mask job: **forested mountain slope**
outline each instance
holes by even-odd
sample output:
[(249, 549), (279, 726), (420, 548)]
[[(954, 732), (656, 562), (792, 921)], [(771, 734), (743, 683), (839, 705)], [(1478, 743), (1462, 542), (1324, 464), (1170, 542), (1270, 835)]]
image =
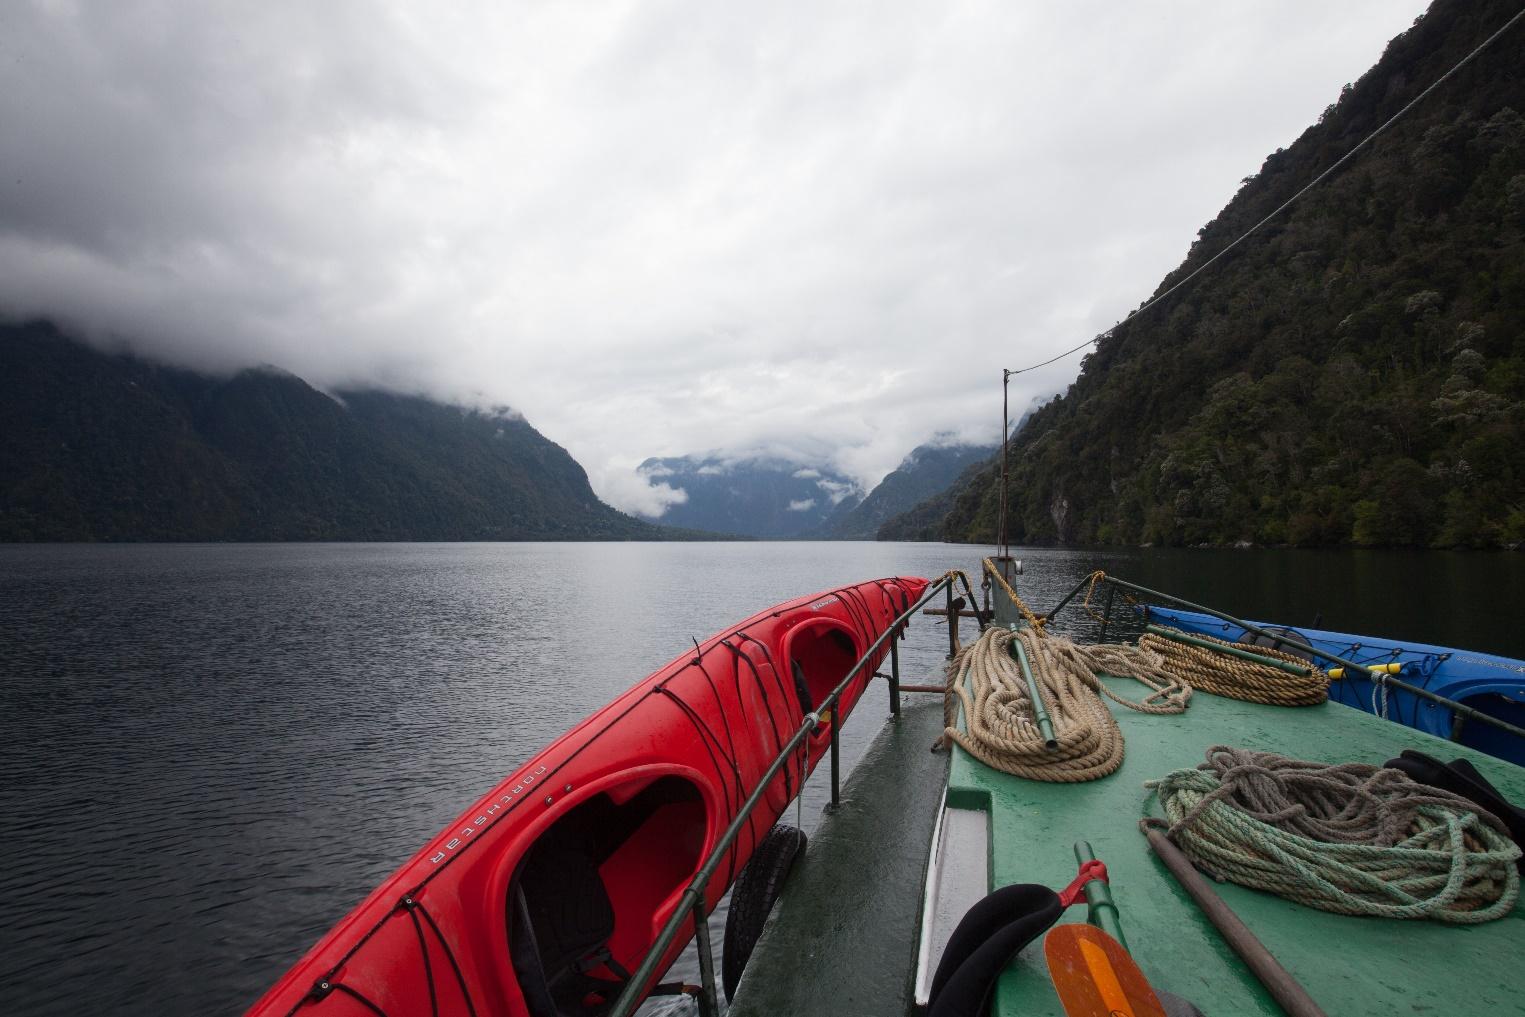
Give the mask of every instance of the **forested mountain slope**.
[(626, 516), (597, 500), (584, 471), (565, 451), (514, 414), (487, 413), (389, 393), (358, 391), (324, 395), (293, 375), (266, 369), (215, 378), (87, 348), (40, 324), (0, 329), (0, 540), (455, 540), (662, 539), (680, 535)]
[[(1326, 181), (1186, 287), (1098, 342), (1068, 393), (1039, 411), (1012, 444), (1009, 525), (1012, 543), (1264, 544), (1396, 546), (1500, 546), (1525, 542), (1525, 25), (1517, 25)], [(1519, 11), (1513, 0), (1439, 0), (1288, 149), (1269, 156), (1156, 291), (1163, 292), (1270, 213), (1433, 82)], [(989, 541), (997, 535), (998, 461), (964, 484), (946, 514), (912, 513), (883, 527), (880, 537)]]
[(947, 442), (942, 444), (931, 443), (917, 447), (860, 502), (828, 519), (821, 529), (821, 535), (830, 539), (874, 539), (879, 527), (890, 518), (946, 491), (970, 464), (990, 458), (996, 451), (993, 447)]

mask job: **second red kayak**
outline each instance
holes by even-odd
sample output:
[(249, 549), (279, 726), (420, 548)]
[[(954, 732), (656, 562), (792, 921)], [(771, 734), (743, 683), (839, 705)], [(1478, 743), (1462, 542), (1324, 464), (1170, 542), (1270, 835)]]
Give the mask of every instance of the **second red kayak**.
[[(790, 737), (882, 633), (924, 593), (926, 579), (898, 576), (795, 599), (760, 613), (685, 652), (569, 731), (465, 811), (328, 933), (248, 1011), (255, 1015), (506, 1015), (541, 1017), (606, 1013), (678, 905), (682, 893)], [(798, 789), (805, 774), (828, 749), (832, 716), (806, 741), (805, 758), (783, 767), (706, 888), (706, 909), (713, 909)], [(844, 690), (838, 713), (845, 718), (869, 683), (887, 644)], [(664, 972), (693, 936), (690, 922), (656, 969)]]

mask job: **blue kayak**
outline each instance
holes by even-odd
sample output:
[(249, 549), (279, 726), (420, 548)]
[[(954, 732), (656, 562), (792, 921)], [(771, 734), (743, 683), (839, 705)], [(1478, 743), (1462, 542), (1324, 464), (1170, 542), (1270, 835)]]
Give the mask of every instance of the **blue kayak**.
[[(1308, 628), (1294, 628), (1252, 620), (1247, 624), (1285, 634), (1288, 643), (1277, 648), (1296, 653), (1300, 643), (1366, 666), (1391, 665), (1396, 678), (1517, 726), (1525, 726), (1525, 661), (1472, 651)], [(1390, 686), (1383, 693), (1364, 671), (1359, 678), (1349, 675), (1330, 683), (1329, 699), (1351, 706), (1525, 766), (1525, 740), (1484, 723), (1458, 718), (1451, 709)], [(1144, 604), (1138, 609), (1146, 622), (1235, 642), (1246, 636), (1246, 630), (1211, 615)], [(1321, 668), (1335, 667), (1328, 660), (1314, 659)]]

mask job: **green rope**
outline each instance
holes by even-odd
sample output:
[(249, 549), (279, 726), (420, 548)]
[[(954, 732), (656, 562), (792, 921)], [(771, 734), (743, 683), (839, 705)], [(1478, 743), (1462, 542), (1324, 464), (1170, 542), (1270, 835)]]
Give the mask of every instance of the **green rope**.
[(1515, 864), (1522, 854), (1498, 819), (1462, 797), (1414, 782), (1401, 772), (1358, 763), (1331, 765), (1299, 761), (1268, 753), (1215, 745), (1200, 768), (1177, 770), (1144, 785), (1157, 793), (1166, 818), (1167, 833), (1198, 866), (1219, 877), (1331, 912), (1405, 919), (1427, 919), (1460, 924), (1485, 922), (1510, 914), (1519, 893), (1519, 874)]

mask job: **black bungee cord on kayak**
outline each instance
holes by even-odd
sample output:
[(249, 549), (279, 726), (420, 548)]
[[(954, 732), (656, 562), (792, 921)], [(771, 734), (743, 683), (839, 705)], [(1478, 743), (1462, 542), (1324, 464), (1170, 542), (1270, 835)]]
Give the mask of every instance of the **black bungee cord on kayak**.
[[(417, 913), (422, 915), (442, 947), (458, 984), (467, 1007), (468, 1014), (475, 1017), (476, 1011), (466, 980), (453, 951), (439, 926), (423, 903), (415, 897), (410, 896), (403, 899), (402, 905), (412, 917)], [(428, 956), (420, 928), (420, 943), (424, 954), (427, 971), (429, 967)], [(414, 917), (415, 925), (418, 918)]]
[(333, 983), (332, 989), (352, 998), (378, 1017), (388, 1017), (384, 1010), (367, 997), (351, 987), (340, 983)]
[(871, 641), (870, 636), (873, 630), (873, 616), (872, 609), (867, 603), (861, 590), (845, 587), (833, 592), (840, 602), (848, 609), (858, 636), (866, 641)]
[[(731, 771), (738, 791), (744, 791), (744, 784), (735, 761), (728, 757), (714, 732), (683, 698), (664, 684), (655, 687), (652, 692), (664, 695), (677, 705), (700, 735), (700, 740), (710, 758), (718, 777), (724, 798), (724, 807), (728, 817), (734, 817), (736, 811), (732, 804), (731, 791), (720, 763), (715, 754), (717, 749)], [(727, 869), (728, 873), (727, 884), (733, 883), (736, 872), (736, 845), (728, 853)], [(747, 829), (752, 839), (754, 851), (758, 840), (752, 817), (749, 813)], [(715, 748), (710, 747), (713, 740)]]
[[(423, 878), (389, 911), (360, 936), (311, 988), (286, 1011), (286, 1017), (293, 1017), (307, 1005), (320, 1001), (335, 992), (344, 994), (380, 1017), (386, 1017), (385, 1011), (355, 989), (334, 980), (334, 975), (359, 953), (401, 910), (418, 909), (439, 940), (459, 984), (469, 1014), (475, 1017), (476, 1009), (470, 997), (465, 979), (448, 941), (419, 898), (431, 882), (446, 871), (528, 799), (518, 798), (478, 830), (475, 836)], [(736, 762), (725, 753), (719, 739), (678, 695), (665, 688), (665, 683), (650, 690), (650, 694), (663, 693), (676, 702), (701, 735), (701, 742), (720, 780), (726, 811), (732, 813), (731, 789), (711, 743), (720, 750), (736, 781), (736, 789), (745, 791)], [(542, 778), (549, 782), (646, 701), (644, 696), (631, 702)], [(866, 611), (872, 617), (865, 604), (854, 602), (844, 595), (850, 592), (861, 598), (859, 591), (840, 588), (829, 592), (838, 597), (861, 636), (863, 623), (857, 612)], [(782, 682), (767, 646), (747, 631), (753, 625), (765, 620), (760, 618), (735, 630), (730, 637), (757, 643), (762, 649), (782, 693)], [(733, 882), (736, 874), (736, 851), (733, 847), (728, 860), (728, 882)], [(693, 663), (700, 665), (707, 648), (696, 647), (698, 651)], [(755, 851), (758, 841), (754, 824), (748, 823)], [(801, 783), (803, 787), (806, 763), (802, 744)], [(426, 967), (430, 962), (426, 948), (422, 953)], [(704, 671), (707, 680), (714, 686), (708, 672)], [(719, 639), (710, 648), (721, 644)]]
[[(733, 678), (736, 689), (738, 704), (741, 700), (741, 665), (744, 660), (753, 675), (764, 704), (764, 712), (767, 716), (775, 745), (775, 757), (783, 751), (783, 741), (772, 709), (772, 705), (766, 686), (755, 663), (726, 637), (721, 640), (721, 644), (732, 650), (734, 656), (733, 665)], [(786, 800), (793, 797), (791, 779), (787, 766), (783, 771), (785, 784)]]
[(416, 908), (406, 908), (407, 912), (413, 926), (418, 942), (421, 955), (424, 961), (423, 965), (430, 1005), (430, 1012), (433, 1017), (438, 1017), (439, 1011), (438, 1000), (430, 955), (422, 924), (416, 913)]
[[(746, 784), (741, 775), (738, 753), (729, 720), (729, 712), (726, 708), (714, 680), (701, 660), (697, 659), (694, 665), (704, 677), (711, 692), (725, 732), (729, 753), (722, 753), (731, 769), (735, 780), (737, 796), (737, 807), (746, 800), (747, 794)], [(748, 815), (748, 830), (751, 835), (754, 851), (759, 841), (756, 831), (753, 815)]]
[[(765, 661), (773, 672), (775, 679), (775, 684), (786, 703), (789, 699), (789, 693), (785, 686), (782, 671), (773, 658), (767, 644), (744, 632), (737, 632), (739, 637), (755, 644), (761, 649)], [(801, 703), (800, 724), (804, 721), (809, 712)], [(805, 773), (801, 771), (801, 784), (805, 778)]]
[[(411, 900), (416, 902), (428, 884), (483, 838), (476, 837), (463, 844), (461, 850), (452, 855), (426, 876), (400, 900), (395, 908), (376, 921), (314, 985), (310, 990), (287, 1010), (285, 1017), (292, 1017), (308, 1003), (317, 1002), (331, 993), (340, 984), (332, 981), (335, 974), (368, 944), (395, 915), (405, 901)], [(635, 700), (559, 764), (547, 777), (553, 777), (577, 758), (617, 724), (647, 700), (643, 697)], [(518, 798), (479, 831), (484, 835), (519, 807), (526, 798)], [(432, 917), (424, 910), (424, 914), (444, 946), (459, 979), (461, 974), (448, 943)], [(475, 1009), (468, 994), (466, 1000), (469, 1014), (475, 1015)], [(363, 999), (346, 987), (342, 990)]]
[(720, 716), (729, 752), (726, 757), (735, 774), (738, 794), (745, 800), (745, 785), (741, 777), (739, 767), (736, 761), (739, 757), (725, 704), (719, 693), (715, 681), (701, 660), (692, 665), (702, 674), (711, 693)]
[[(388, 918), (400, 911), (408, 915), (414, 928), (424, 969), (432, 1017), (439, 1017), (439, 1004), (431, 957), (423, 927), (418, 917), (421, 913), (438, 940), (451, 968), (470, 1017), (476, 1017), (477, 1012), (466, 980), (450, 944), (428, 910), (417, 897), (410, 894), (400, 900)], [(388, 1017), (381, 1007), (358, 990), (342, 982), (332, 980), (332, 972), (315, 984), (297, 1005), (289, 1013), (293, 1013), (307, 1002), (317, 1002), (336, 992), (350, 997), (380, 1017)]]

